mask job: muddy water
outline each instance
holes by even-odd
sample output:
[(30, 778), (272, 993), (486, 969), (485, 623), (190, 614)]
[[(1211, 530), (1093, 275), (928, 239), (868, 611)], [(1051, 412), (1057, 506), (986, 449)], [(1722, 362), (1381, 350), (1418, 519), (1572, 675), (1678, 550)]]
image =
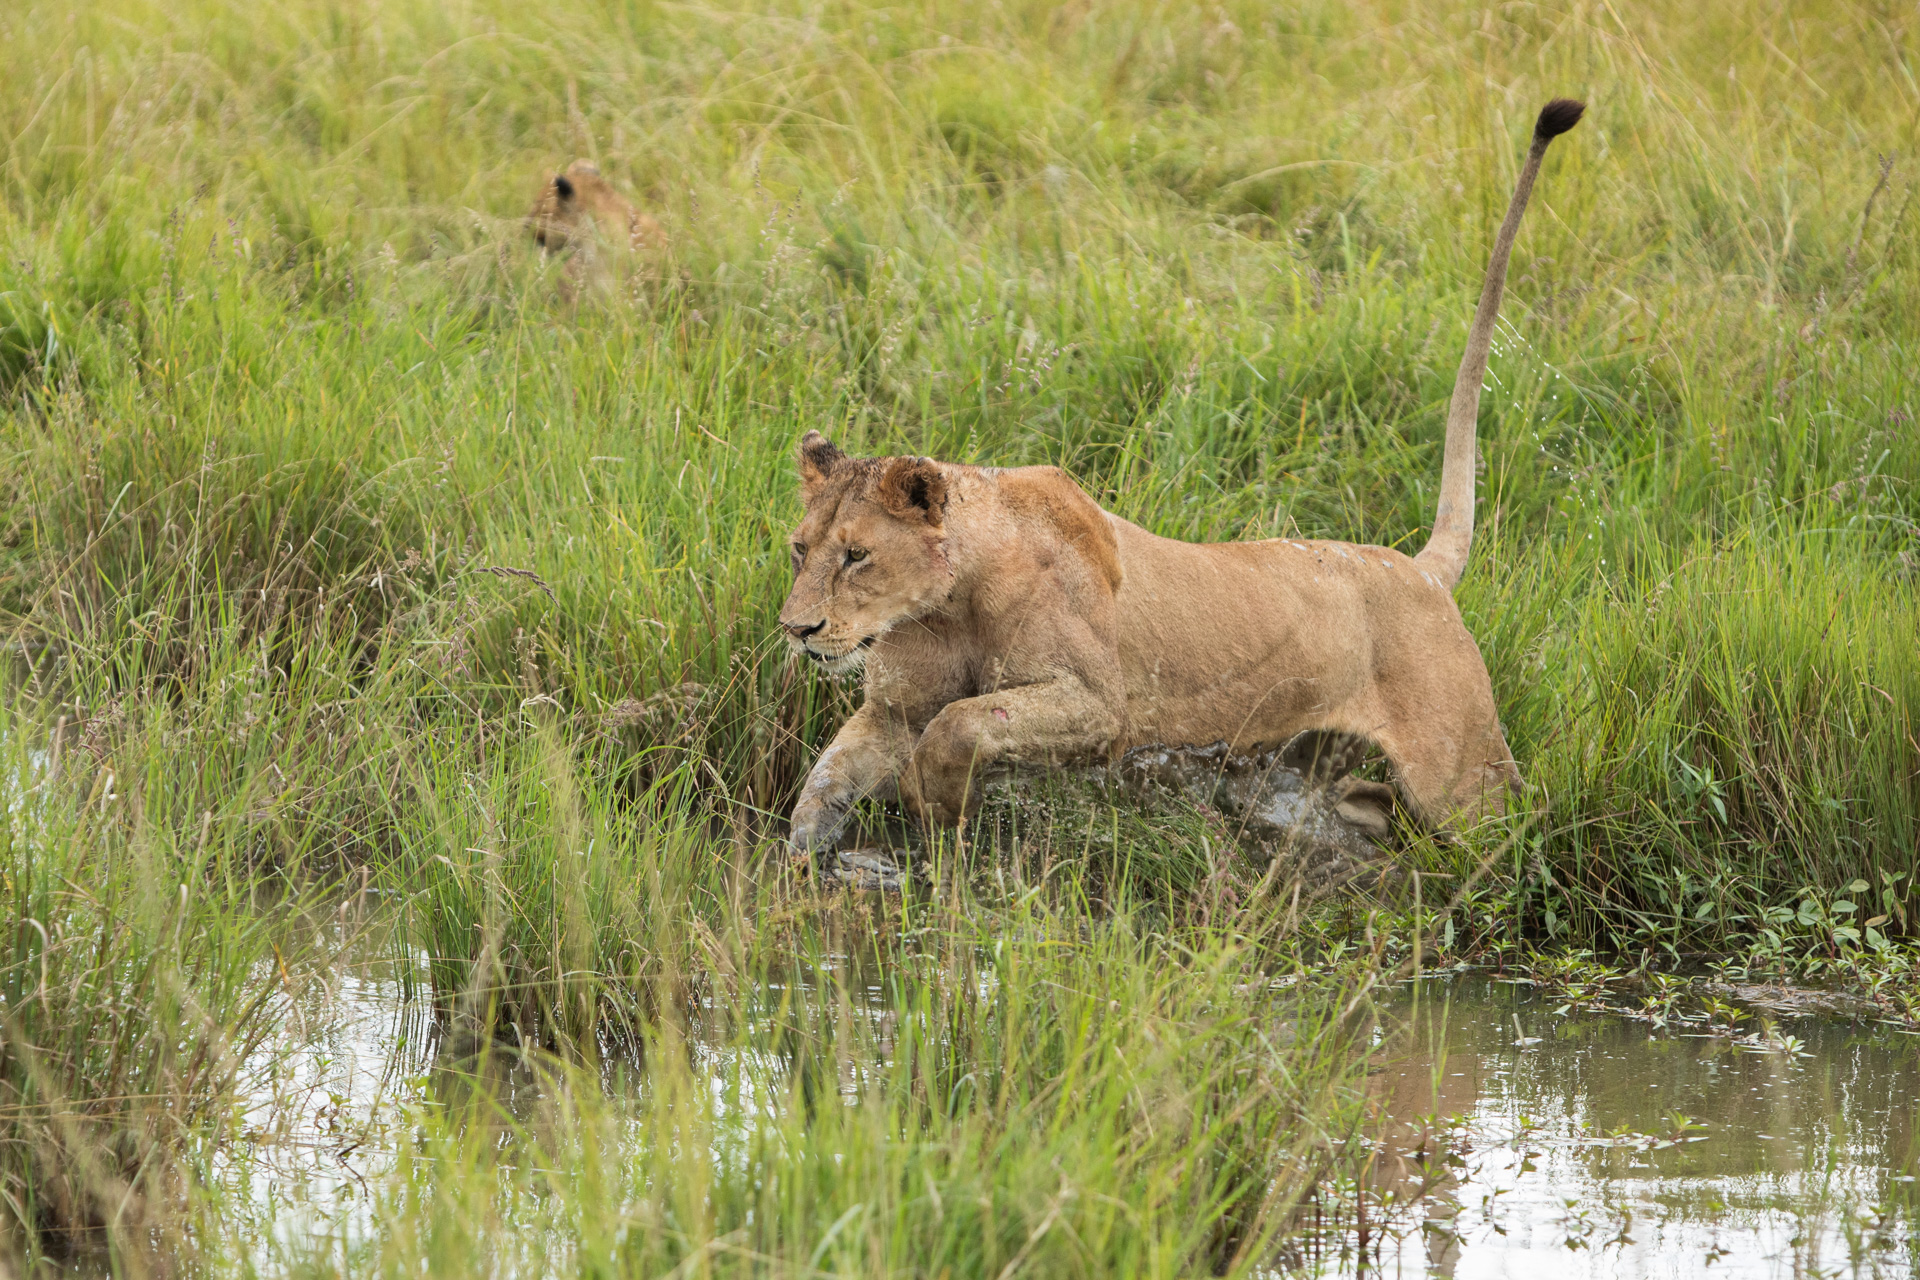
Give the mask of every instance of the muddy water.
[(1474, 977), (1422, 982), (1396, 1004), (1381, 1036), (1382, 1060), (1370, 1083), (1389, 1130), (1372, 1178), (1375, 1221), (1346, 1232), (1343, 1247), (1319, 1269), (1330, 1273), (1474, 1278), (1911, 1276), (1920, 1273), (1920, 1240), (1914, 1222), (1920, 1159), (1920, 1036), (1889, 1027), (1816, 1018), (1778, 1019), (1771, 1034), (1742, 1039), (1600, 1014), (1555, 1011), (1563, 1002), (1525, 985)]

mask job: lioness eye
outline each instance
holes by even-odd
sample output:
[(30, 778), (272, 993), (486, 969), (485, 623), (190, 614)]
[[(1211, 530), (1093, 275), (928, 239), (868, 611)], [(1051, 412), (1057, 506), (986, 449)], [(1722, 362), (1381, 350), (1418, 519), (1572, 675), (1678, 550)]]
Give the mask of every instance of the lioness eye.
[(849, 563), (858, 563), (868, 558), (868, 550), (861, 548), (849, 548), (846, 553), (846, 558)]
[(790, 545), (792, 567), (797, 574), (803, 565), (807, 550), (804, 544), (796, 542)]

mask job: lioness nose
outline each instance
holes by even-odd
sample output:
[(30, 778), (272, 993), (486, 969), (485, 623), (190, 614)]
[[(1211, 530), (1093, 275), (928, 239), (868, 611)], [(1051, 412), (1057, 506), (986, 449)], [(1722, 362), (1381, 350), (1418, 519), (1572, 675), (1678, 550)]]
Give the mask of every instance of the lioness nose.
[(822, 630), (825, 625), (825, 620), (811, 624), (781, 622), (782, 627), (792, 636), (797, 639), (803, 639)]

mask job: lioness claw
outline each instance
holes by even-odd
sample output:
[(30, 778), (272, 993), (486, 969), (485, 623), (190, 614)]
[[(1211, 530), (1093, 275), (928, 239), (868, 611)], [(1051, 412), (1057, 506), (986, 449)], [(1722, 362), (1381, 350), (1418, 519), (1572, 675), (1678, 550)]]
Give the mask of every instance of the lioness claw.
[(789, 845), (797, 855), (810, 856), (829, 849), (842, 833), (846, 824), (845, 814), (823, 813), (815, 819), (796, 816), (789, 834)]

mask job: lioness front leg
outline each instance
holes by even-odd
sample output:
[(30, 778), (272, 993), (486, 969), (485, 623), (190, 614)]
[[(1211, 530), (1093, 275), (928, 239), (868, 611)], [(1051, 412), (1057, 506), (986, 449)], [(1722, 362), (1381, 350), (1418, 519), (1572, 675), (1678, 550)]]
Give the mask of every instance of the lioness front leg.
[(871, 698), (849, 718), (812, 767), (792, 814), (790, 840), (797, 852), (811, 853), (830, 847), (844, 830), (849, 811), (858, 800), (890, 786), (909, 756), (914, 741), (904, 722), (890, 719)]
[(1104, 754), (1121, 733), (1123, 714), (1113, 700), (1069, 677), (950, 702), (932, 719), (914, 747), (898, 782), (902, 800), (925, 822), (952, 825), (979, 808), (985, 772), (999, 764), (1020, 764), (1045, 767)]

